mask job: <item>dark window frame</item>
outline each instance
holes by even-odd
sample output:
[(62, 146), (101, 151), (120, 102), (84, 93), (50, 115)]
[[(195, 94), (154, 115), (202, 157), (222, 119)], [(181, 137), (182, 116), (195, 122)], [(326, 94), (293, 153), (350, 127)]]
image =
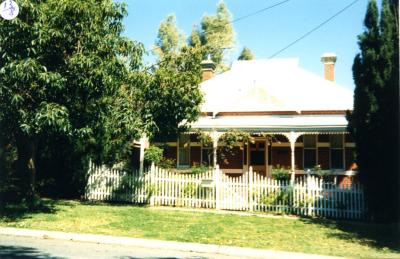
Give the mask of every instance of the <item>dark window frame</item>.
[[(345, 160), (344, 155), (345, 150), (344, 146), (345, 146), (344, 140), (344, 136), (341, 134), (337, 134), (339, 135), (330, 135), (329, 141), (330, 147), (329, 151), (330, 169), (334, 170), (337, 169), (344, 170), (345, 168)], [(340, 145), (338, 146), (332, 144), (338, 144), (333, 141), (335, 137), (340, 137)]]
[[(318, 161), (318, 135), (304, 135), (303, 138), (303, 167), (305, 170), (308, 169), (312, 169), (317, 165)], [(314, 146), (307, 146), (310, 142), (308, 139), (312, 137), (314, 139), (312, 144), (314, 144)], [(315, 155), (311, 155), (310, 160), (315, 161), (313, 162), (308, 162), (306, 161), (310, 158), (308, 157), (311, 152), (315, 153), (313, 154)]]

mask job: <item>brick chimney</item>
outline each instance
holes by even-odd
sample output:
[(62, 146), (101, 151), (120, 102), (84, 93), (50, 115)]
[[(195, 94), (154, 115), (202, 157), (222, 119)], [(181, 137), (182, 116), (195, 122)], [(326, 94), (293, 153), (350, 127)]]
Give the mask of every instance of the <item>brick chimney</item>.
[(205, 81), (213, 77), (214, 76), (215, 68), (216, 68), (215, 63), (211, 60), (210, 55), (207, 60), (203, 60), (201, 63), (202, 71), (202, 81)]
[(325, 79), (330, 81), (334, 81), (334, 68), (337, 57), (335, 53), (324, 53), (321, 58), (321, 62), (323, 62), (324, 66), (324, 75)]

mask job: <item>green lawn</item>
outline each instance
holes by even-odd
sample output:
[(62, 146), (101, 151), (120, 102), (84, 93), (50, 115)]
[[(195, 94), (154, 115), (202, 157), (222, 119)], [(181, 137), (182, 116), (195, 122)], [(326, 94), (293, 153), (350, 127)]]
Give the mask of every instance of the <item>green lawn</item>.
[(45, 200), (42, 208), (37, 211), (29, 213), (22, 208), (8, 207), (0, 217), (0, 226), (87, 233), (91, 233), (177, 241), (227, 245), (309, 253), (354, 257), (383, 258), (400, 258), (400, 251), (399, 238), (394, 227), (368, 223), (310, 219), (292, 219), (276, 217), (268, 217), (246, 216), (205, 212), (192, 212), (142, 207), (127, 205), (86, 204), (75, 201), (61, 201)]

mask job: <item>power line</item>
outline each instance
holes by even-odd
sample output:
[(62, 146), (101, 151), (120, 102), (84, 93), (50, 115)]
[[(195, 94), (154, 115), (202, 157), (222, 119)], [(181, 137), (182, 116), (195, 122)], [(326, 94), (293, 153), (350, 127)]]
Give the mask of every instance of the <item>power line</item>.
[[(268, 57), (268, 59), (274, 58), (275, 57), (287, 49), (294, 45), (314, 32), (332, 20), (358, 2), (360, 0), (354, 0), (354, 1), (347, 5), (343, 8), (327, 19), (315, 27), (298, 38), (292, 42)], [(286, 0), (277, 3), (273, 5), (266, 7), (252, 13), (245, 15), (233, 20), (227, 24), (232, 24), (238, 21), (242, 20), (260, 13), (290, 1), (292, 0)], [(146, 70), (152, 67), (157, 64), (154, 64), (147, 68), (146, 69)], [(151, 50), (152, 51), (156, 49), (160, 47), (157, 47)]]
[(231, 24), (247, 18), (263, 12), (278, 6), (290, 1), (292, 0), (284, 0), (286, 1), (282, 1), (275, 4), (261, 9), (249, 14), (245, 15), (233, 20), (230, 22)]
[(360, 0), (355, 0), (330, 17), (326, 20), (321, 23), (320, 24), (304, 34), (300, 37), (295, 40), (283, 48), (279, 50), (267, 58), (270, 59), (276, 56), (282, 52), (289, 48), (295, 44), (308, 36), (312, 33), (320, 28), (327, 23), (352, 6), (357, 2)]
[[(272, 5), (266, 7), (253, 12), (242, 16), (233, 20), (229, 22), (226, 23), (228, 24), (232, 24), (236, 22), (240, 21), (253, 16), (271, 9), (273, 9), (273, 8), (288, 2), (292, 0), (285, 0), (283, 1), (282, 1)], [(158, 46), (146, 51), (147, 52), (151, 52), (155, 50), (161, 48), (159, 47)]]

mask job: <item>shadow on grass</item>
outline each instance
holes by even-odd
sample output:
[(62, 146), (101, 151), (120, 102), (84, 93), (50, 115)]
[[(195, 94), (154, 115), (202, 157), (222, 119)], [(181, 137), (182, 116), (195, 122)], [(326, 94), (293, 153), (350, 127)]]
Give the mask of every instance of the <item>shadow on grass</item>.
[(15, 222), (23, 219), (29, 217), (29, 215), (37, 213), (57, 213), (56, 205), (66, 205), (73, 206), (72, 204), (67, 202), (49, 199), (39, 199), (33, 208), (22, 202), (20, 203), (9, 203), (4, 205), (0, 212), (0, 220), (6, 222)]
[(378, 249), (390, 252), (400, 253), (400, 236), (399, 227), (394, 224), (384, 224), (369, 222), (340, 220), (320, 219), (301, 218), (300, 220), (307, 224), (317, 224), (329, 229), (333, 229), (330, 232), (329, 237), (345, 240), (349, 242), (357, 243)]
[(80, 203), (80, 204), (90, 206), (122, 206), (141, 207), (146, 208), (151, 206), (147, 203), (136, 203), (125, 201), (110, 201), (104, 200), (106, 201), (85, 200), (81, 200)]

